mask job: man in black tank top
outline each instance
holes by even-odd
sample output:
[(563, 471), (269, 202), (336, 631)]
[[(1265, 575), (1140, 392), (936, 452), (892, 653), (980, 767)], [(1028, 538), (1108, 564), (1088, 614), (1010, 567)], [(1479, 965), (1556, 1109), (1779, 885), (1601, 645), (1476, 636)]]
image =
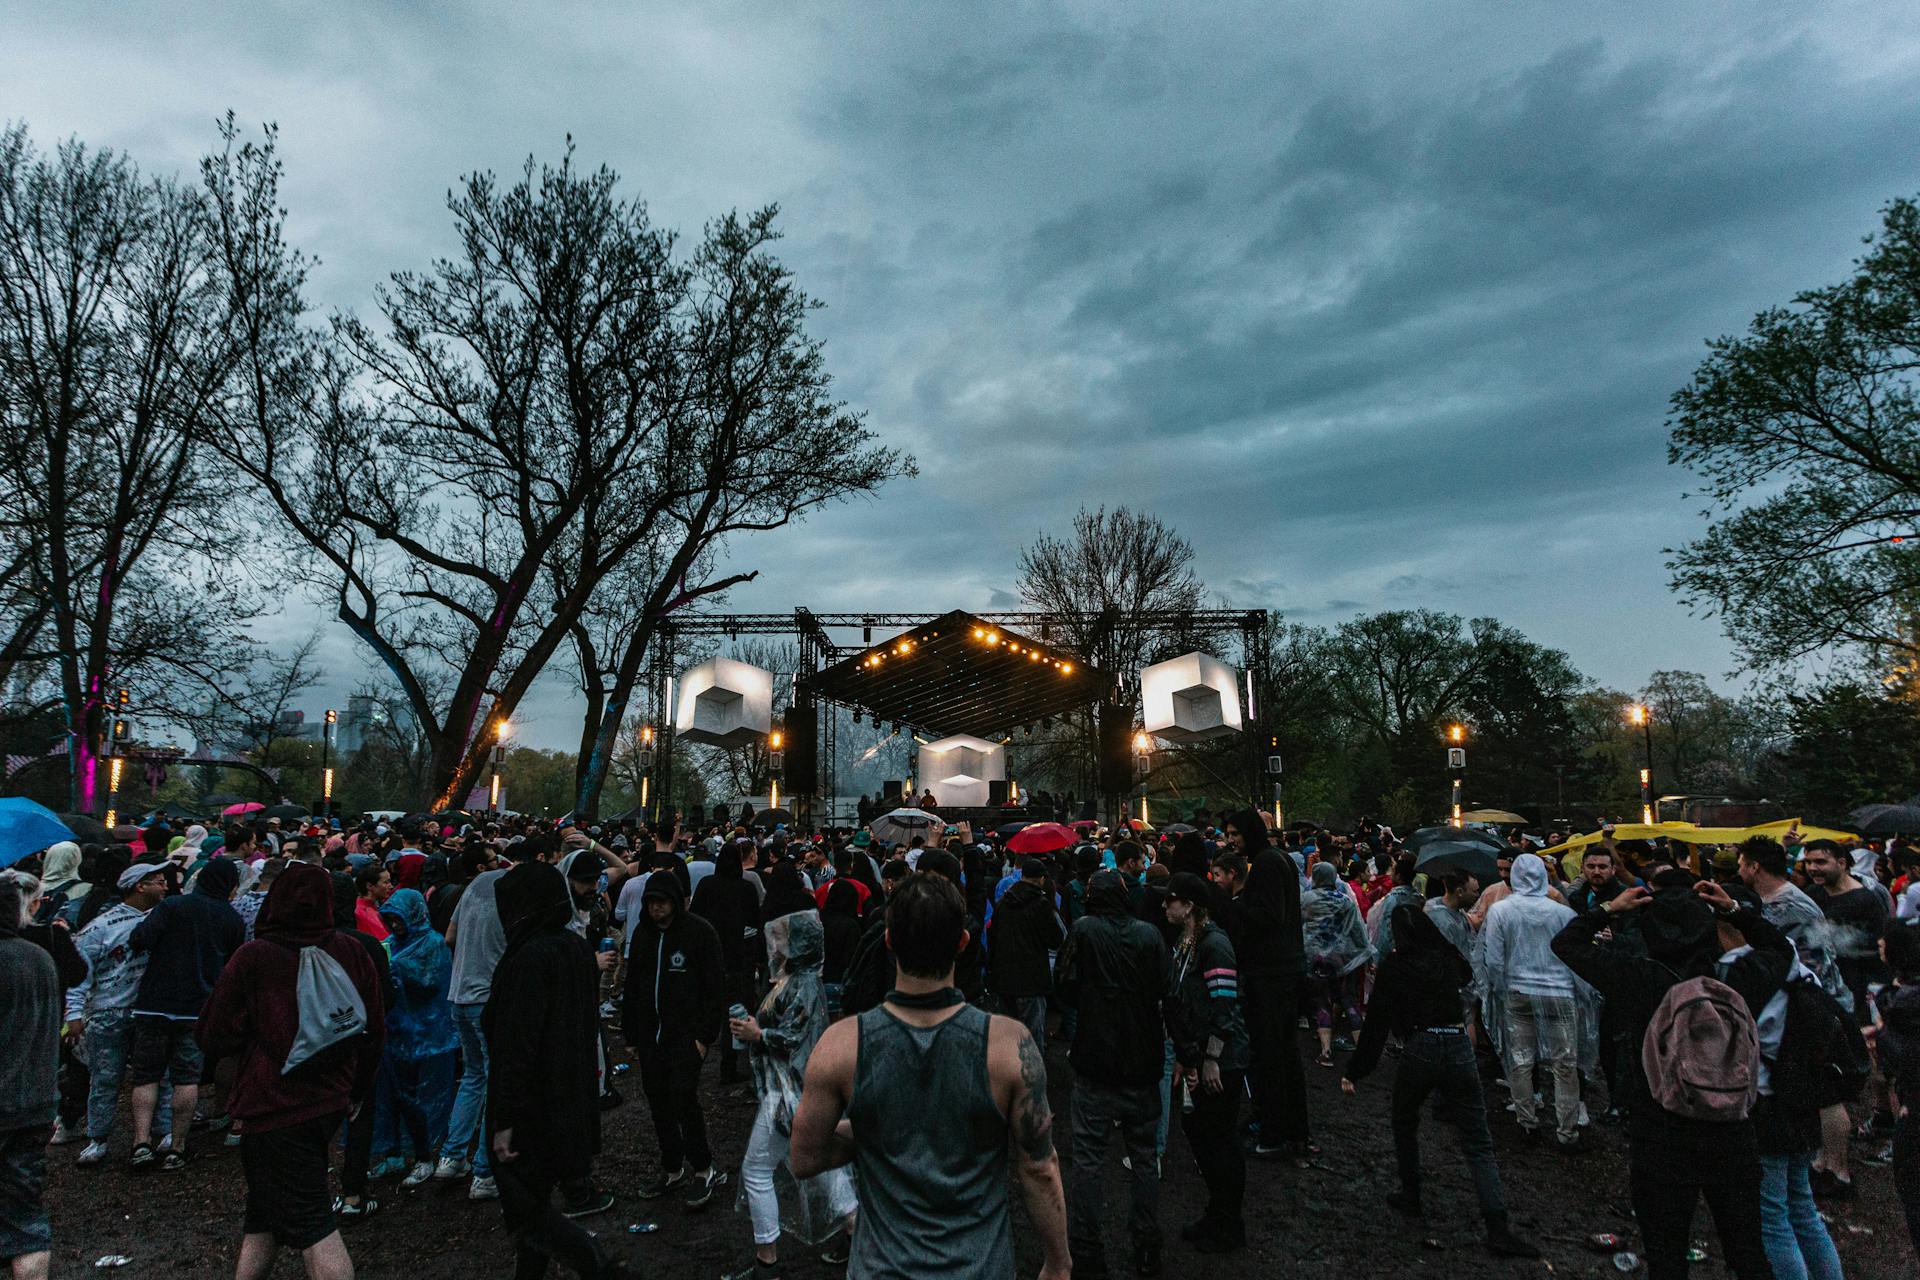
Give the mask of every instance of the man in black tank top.
[(965, 1005), (953, 985), (953, 964), (967, 943), (966, 905), (958, 889), (937, 874), (919, 871), (896, 889), (888, 905), (887, 941), (897, 965), (896, 986), (881, 1007), (832, 1025), (814, 1048), (792, 1131), (789, 1166), (800, 1179), (852, 1163), (862, 1206), (848, 1270), (849, 1280), (1001, 1280), (1015, 1275), (1006, 1178), (1010, 1161), (1044, 1252), (1041, 1280), (1065, 1280), (1070, 1274), (1065, 1208), (1040, 1047), (1021, 1023)]

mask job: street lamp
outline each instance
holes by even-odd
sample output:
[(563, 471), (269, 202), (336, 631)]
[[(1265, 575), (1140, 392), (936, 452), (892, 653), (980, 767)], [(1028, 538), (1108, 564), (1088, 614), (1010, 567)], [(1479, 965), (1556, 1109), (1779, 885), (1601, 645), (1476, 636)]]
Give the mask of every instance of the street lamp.
[(500, 785), (500, 770), (504, 757), (504, 744), (511, 731), (511, 724), (508, 718), (503, 715), (495, 723), (495, 743), (491, 755), (491, 770), (489, 794), (489, 808), (491, 816), (498, 818), (500, 811), (501, 790)]
[(1640, 781), (1642, 805), (1642, 823), (1652, 825), (1655, 820), (1652, 800), (1651, 769), (1653, 754), (1651, 739), (1651, 710), (1645, 703), (1634, 703), (1628, 707), (1628, 721), (1642, 729), (1645, 751), (1645, 766), (1640, 771)]
[(638, 756), (638, 760), (641, 777), (640, 807), (643, 813), (649, 812), (651, 775), (654, 765), (654, 728), (650, 724), (641, 726), (641, 744)]
[(784, 733), (776, 728), (768, 735), (770, 792), (769, 796), (769, 809), (778, 809), (778, 796), (779, 774), (783, 764)]
[(1454, 775), (1452, 779), (1450, 824), (1457, 828), (1463, 826), (1462, 811), (1462, 786), (1465, 763), (1464, 743), (1467, 729), (1462, 723), (1454, 722), (1448, 726), (1445, 736), (1448, 746), (1446, 755), (1448, 768)]
[(323, 819), (331, 820), (333, 773), (330, 763), (331, 752), (338, 715), (336, 709), (329, 709), (324, 712), (323, 735)]

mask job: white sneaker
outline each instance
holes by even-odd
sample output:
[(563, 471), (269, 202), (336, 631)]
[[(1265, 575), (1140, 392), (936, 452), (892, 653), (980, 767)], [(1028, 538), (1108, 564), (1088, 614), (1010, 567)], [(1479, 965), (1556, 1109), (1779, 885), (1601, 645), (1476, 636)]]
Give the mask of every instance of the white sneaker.
[(83, 1149), (77, 1158), (76, 1163), (82, 1166), (93, 1166), (102, 1163), (107, 1156), (109, 1151), (108, 1144), (102, 1141), (91, 1141)]
[(414, 1188), (422, 1185), (428, 1181), (435, 1175), (436, 1167), (432, 1162), (422, 1161), (415, 1164), (410, 1171), (401, 1181), (399, 1185), (403, 1188)]
[(491, 1177), (474, 1177), (468, 1195), (469, 1200), (477, 1201), (499, 1199), (499, 1193), (495, 1179)]
[(437, 1180), (454, 1180), (466, 1177), (472, 1172), (470, 1162), (450, 1157), (444, 1157), (439, 1160), (432, 1176)]
[(84, 1135), (66, 1127), (63, 1121), (57, 1120), (53, 1132), (49, 1140), (49, 1145), (56, 1146), (67, 1145), (82, 1140)]

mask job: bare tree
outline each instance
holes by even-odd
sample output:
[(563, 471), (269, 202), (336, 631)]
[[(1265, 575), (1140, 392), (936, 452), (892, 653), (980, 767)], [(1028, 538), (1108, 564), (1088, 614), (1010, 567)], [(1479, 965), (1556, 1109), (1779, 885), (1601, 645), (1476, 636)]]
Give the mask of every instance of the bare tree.
[[(1076, 717), (1085, 776), (1098, 777), (1099, 733), (1130, 730), (1138, 703), (1138, 670), (1153, 661), (1202, 647), (1179, 617), (1200, 608), (1203, 592), (1192, 568), (1192, 545), (1156, 516), (1118, 508), (1110, 512), (1103, 508), (1079, 511), (1068, 538), (1042, 534), (1022, 553), (1018, 588), (1023, 599), (1038, 609), (1075, 614), (1064, 622), (1059, 640), (1116, 678), (1117, 686), (1097, 705), (1095, 717)], [(1054, 767), (1067, 776), (1073, 771), (1055, 756)], [(1172, 621), (1144, 621), (1155, 613)], [(1108, 784), (1110, 808), (1118, 793)]]
[[(618, 598), (639, 603), (633, 631), (647, 634), (662, 610), (744, 578), (692, 579), (703, 554), (732, 533), (778, 527), (817, 504), (869, 489), (911, 463), (873, 444), (860, 418), (832, 401), (820, 348), (801, 326), (811, 302), (770, 255), (773, 211), (718, 220), (686, 263), (640, 202), (618, 197), (615, 173), (575, 169), (570, 148), (558, 167), (528, 165), (510, 188), (476, 173), (449, 199), (461, 250), (424, 273), (397, 272), (378, 296), (384, 331), (347, 315), (334, 319), (330, 343), (316, 342), (298, 322), (302, 259), (284, 245), (271, 146), (231, 150), (208, 168), (236, 243), (277, 246), (273, 253), (236, 257), (256, 391), (222, 451), (260, 485), (290, 530), (318, 555), (312, 580), (405, 692), (433, 745), (426, 789), (434, 804), (453, 803), (478, 775), (493, 739), (487, 728), (510, 715), (618, 572), (636, 558), (659, 571), (646, 591), (624, 581)], [(641, 633), (636, 654), (612, 654), (590, 772), (596, 796), (646, 645)], [(432, 696), (428, 672), (449, 674), (446, 698)]]
[(245, 584), (218, 578), (182, 592), (194, 569), (220, 562), (234, 535), (220, 486), (211, 482), (205, 436), (222, 410), (237, 358), (211, 213), (204, 193), (168, 180), (143, 178), (126, 157), (68, 141), (49, 157), (36, 152), (23, 125), (0, 133), (0, 522), (11, 583), (29, 588), (30, 602), (7, 607), (0, 662), (45, 665), (53, 672), (69, 737), (69, 804), (78, 812), (99, 808), (98, 766), (115, 686), (138, 686), (143, 712), (164, 712), (185, 683), (203, 685), (224, 677), (246, 656), (234, 626), (250, 612)]

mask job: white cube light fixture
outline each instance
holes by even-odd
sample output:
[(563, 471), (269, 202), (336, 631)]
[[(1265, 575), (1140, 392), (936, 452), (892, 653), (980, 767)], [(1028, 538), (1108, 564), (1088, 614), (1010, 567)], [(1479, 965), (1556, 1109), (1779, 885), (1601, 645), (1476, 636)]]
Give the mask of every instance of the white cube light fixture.
[(1141, 696), (1144, 731), (1150, 735), (1181, 742), (1203, 741), (1240, 732), (1243, 726), (1236, 670), (1205, 653), (1194, 652), (1144, 668), (1141, 673)]
[(738, 749), (766, 735), (772, 728), (773, 673), (753, 665), (728, 658), (713, 658), (683, 673), (678, 682), (674, 724), (676, 735), (687, 742)]
[(925, 790), (931, 791), (940, 805), (967, 808), (986, 807), (989, 803), (990, 783), (1007, 779), (1005, 748), (1000, 744), (967, 735), (956, 735), (921, 745), (918, 755), (918, 785)]

